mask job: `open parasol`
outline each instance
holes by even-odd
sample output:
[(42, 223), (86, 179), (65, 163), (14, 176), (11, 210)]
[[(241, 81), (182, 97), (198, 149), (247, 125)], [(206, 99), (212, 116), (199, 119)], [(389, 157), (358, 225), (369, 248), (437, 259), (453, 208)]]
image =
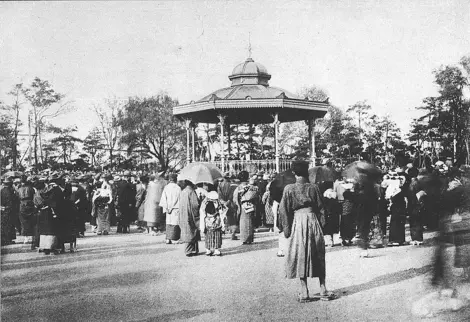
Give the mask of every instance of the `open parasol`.
[(382, 171), (374, 165), (364, 161), (356, 161), (346, 166), (343, 172), (343, 177), (350, 179), (354, 179), (358, 182), (362, 182), (367, 181), (373, 182), (378, 180), (382, 174)]
[(2, 178), (15, 177), (15, 178), (20, 177), (24, 174), (23, 173), (19, 171), (9, 171), (7, 172), (2, 175)]
[(221, 170), (214, 165), (209, 163), (195, 162), (189, 164), (183, 168), (180, 172), (178, 176), (178, 180), (188, 180), (194, 184), (205, 183), (214, 184), (214, 181), (218, 179), (223, 177)]

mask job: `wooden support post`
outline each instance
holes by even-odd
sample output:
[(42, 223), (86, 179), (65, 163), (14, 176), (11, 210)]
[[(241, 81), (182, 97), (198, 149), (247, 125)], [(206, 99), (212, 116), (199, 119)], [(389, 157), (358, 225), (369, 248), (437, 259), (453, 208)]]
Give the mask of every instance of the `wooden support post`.
[(315, 144), (315, 118), (310, 118), (309, 121), (309, 128), (308, 128), (310, 147), (310, 153), (311, 165), (313, 168), (316, 164)]
[(220, 123), (221, 134), (220, 138), (221, 156), (221, 167), (222, 172), (225, 172), (225, 164), (224, 145), (224, 127), (226, 116), (224, 115), (220, 115), (218, 116)]
[(190, 157), (190, 128), (191, 120), (187, 119), (185, 120), (186, 136), (186, 157), (187, 164), (189, 164), (191, 160)]
[(279, 120), (278, 113), (275, 113), (274, 116), (274, 123), (273, 121), (274, 130), (275, 138), (274, 136), (275, 154), (275, 160), (276, 172), (279, 173), (280, 171), (280, 159), (278, 142), (279, 136), (279, 124), (280, 124)]
[(191, 124), (192, 143), (192, 162), (193, 162), (197, 161), (195, 159), (195, 125), (193, 124)]

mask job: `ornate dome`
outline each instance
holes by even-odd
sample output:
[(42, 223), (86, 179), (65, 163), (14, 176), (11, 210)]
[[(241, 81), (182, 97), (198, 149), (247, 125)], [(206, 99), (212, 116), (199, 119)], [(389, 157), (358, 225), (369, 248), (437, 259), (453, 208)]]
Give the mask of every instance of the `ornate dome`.
[(267, 71), (265, 67), (259, 63), (254, 62), (253, 58), (247, 58), (244, 62), (239, 64), (233, 69), (232, 74), (228, 77), (232, 82), (231, 86), (244, 85), (260, 85), (269, 86), (268, 81), (270, 80), (271, 76)]

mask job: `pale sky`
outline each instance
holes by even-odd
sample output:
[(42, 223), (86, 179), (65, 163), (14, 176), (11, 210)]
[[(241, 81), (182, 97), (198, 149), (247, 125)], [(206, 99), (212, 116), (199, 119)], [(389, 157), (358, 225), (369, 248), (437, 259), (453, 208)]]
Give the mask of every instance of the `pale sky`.
[(248, 37), (251, 32), (252, 58), (265, 66), (272, 77), (269, 84), (294, 92), (303, 86), (317, 84), (328, 91), (331, 103), (346, 108), (358, 101), (367, 100), (377, 115), (388, 114), (407, 132), (412, 118), (420, 115), (414, 109), (424, 97), (436, 94), (432, 71), (441, 65), (456, 64), (463, 55), (470, 54), (470, 1), (326, 1), (244, 1), (48, 2), (0, 2), (0, 100), (10, 102), (6, 94), (14, 84), (21, 82), (30, 83), (35, 76), (49, 80), (57, 91), (67, 95), (67, 99), (75, 101), (76, 111), (57, 120), (58, 125), (77, 125), (83, 138), (96, 121), (90, 109), (93, 102), (101, 103), (105, 97), (152, 96), (163, 90), (183, 103), (199, 99), (217, 89), (231, 85), (228, 78), (234, 66), (247, 58)]

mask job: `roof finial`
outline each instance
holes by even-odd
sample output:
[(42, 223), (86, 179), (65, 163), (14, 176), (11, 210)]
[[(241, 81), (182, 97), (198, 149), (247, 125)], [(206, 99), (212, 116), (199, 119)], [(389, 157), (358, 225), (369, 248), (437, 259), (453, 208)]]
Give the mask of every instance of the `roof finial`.
[(251, 32), (249, 32), (249, 38), (248, 53), (248, 58), (251, 58), (252, 53), (251, 38)]

